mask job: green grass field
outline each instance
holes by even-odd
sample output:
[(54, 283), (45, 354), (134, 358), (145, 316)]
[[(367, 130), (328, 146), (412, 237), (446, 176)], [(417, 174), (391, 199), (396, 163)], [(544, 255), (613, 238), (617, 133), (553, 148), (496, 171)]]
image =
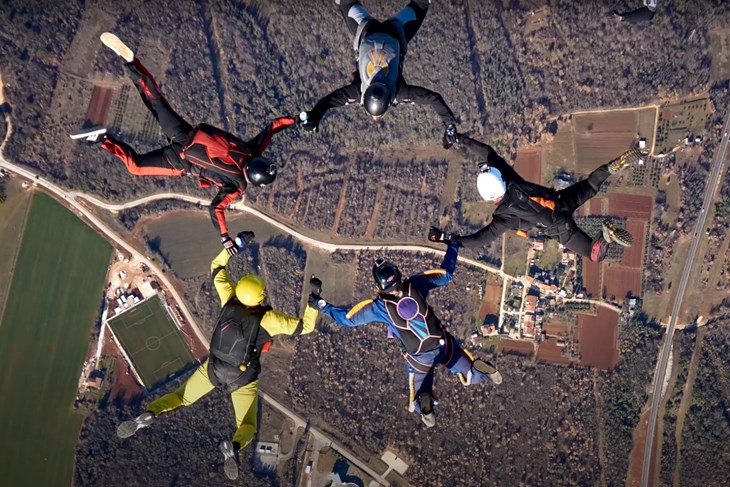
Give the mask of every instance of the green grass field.
[(8, 197), (4, 204), (0, 204), (0, 318), (7, 299), (14, 268), (22, 239), (32, 196), (32, 191), (22, 191), (19, 180), (11, 180), (8, 186)]
[(71, 483), (75, 448), (83, 417), (71, 412), (83, 360), (89, 345), (90, 332), (98, 315), (106, 273), (111, 255), (111, 246), (74, 215), (45, 194), (38, 193), (33, 198), (4, 313), (0, 321), (0, 396), (0, 442), (3, 452), (0, 456), (0, 475), (3, 485), (14, 486), (28, 485), (67, 486)]
[(174, 323), (165, 309), (159, 296), (155, 296), (112, 318), (109, 322), (110, 327), (129, 357), (147, 389), (152, 389), (165, 382), (171, 376), (186, 369), (196, 362), (180, 331)]

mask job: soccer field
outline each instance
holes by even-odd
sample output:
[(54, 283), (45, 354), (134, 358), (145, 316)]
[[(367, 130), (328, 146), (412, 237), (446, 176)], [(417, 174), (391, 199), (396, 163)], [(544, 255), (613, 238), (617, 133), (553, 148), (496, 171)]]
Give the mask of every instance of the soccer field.
[(159, 296), (155, 296), (112, 318), (108, 323), (111, 329), (132, 362), (146, 389), (152, 389), (165, 382), (169, 377), (186, 369), (196, 362), (180, 331), (174, 323), (165, 308)]
[(14, 486), (28, 485), (67, 486), (71, 483), (75, 448), (83, 417), (73, 413), (72, 408), (82, 364), (88, 347), (91, 330), (99, 313), (106, 273), (111, 255), (111, 246), (83, 222), (47, 195), (38, 193), (33, 198), (11, 283), (6, 307), (0, 321), (0, 387), (0, 476), (3, 485)]

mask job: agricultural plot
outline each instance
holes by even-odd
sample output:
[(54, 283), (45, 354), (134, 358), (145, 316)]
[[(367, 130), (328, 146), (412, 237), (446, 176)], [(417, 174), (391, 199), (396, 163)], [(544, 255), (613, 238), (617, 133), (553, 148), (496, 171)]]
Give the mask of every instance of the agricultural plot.
[(606, 298), (615, 298), (615, 300), (622, 301), (629, 293), (633, 296), (641, 296), (642, 275), (643, 275), (641, 268), (629, 268), (621, 266), (608, 267), (604, 272), (604, 283), (603, 296)]
[(542, 161), (541, 152), (534, 150), (521, 150), (517, 152), (517, 156), (514, 165), (515, 170), (526, 180), (538, 184), (542, 184)]
[(621, 265), (626, 267), (637, 268), (641, 267), (643, 258), (645, 235), (646, 231), (645, 229), (646, 225), (644, 221), (629, 219), (626, 224), (626, 230), (633, 236), (634, 242), (632, 247), (624, 249), (623, 255), (620, 262)]
[(616, 193), (609, 194), (609, 205), (608, 214), (612, 216), (616, 216), (628, 218), (635, 218), (646, 221), (650, 221), (653, 204), (653, 200), (651, 196), (643, 195)]
[(558, 344), (558, 340), (554, 338), (551, 338), (539, 344), (536, 356), (538, 360), (553, 363), (566, 365), (571, 363), (571, 358), (562, 355), (564, 347)]
[(582, 261), (582, 269), (583, 285), (586, 290), (586, 293), (590, 296), (597, 297), (601, 295), (601, 279), (602, 269), (601, 265), (584, 258)]
[(22, 192), (18, 181), (12, 181), (8, 186), (8, 197), (5, 203), (0, 206), (0, 319), (8, 295), (15, 265), (25, 228), (28, 211), (32, 198), (32, 192)]
[(535, 348), (534, 341), (530, 340), (522, 340), (500, 339), (498, 353), (515, 353), (521, 355), (532, 356), (535, 352)]
[(155, 296), (114, 317), (107, 322), (147, 389), (153, 389), (197, 362), (184, 340), (180, 331), (170, 317), (159, 296)]
[(502, 293), (502, 284), (490, 283), (485, 286), (484, 293), (484, 297), (479, 312), (479, 318), (480, 322), (484, 322), (485, 318), (489, 315), (499, 315), (499, 309)]
[(67, 486), (71, 482), (75, 447), (83, 417), (71, 413), (81, 368), (92, 328), (98, 315), (106, 272), (111, 254), (111, 246), (74, 215), (45, 194), (36, 194), (33, 198), (13, 276), (8, 301), (0, 323), (0, 367), (7, 372), (0, 377), (0, 397), (12, 399), (0, 402), (0, 434), (3, 454), (0, 458), (3, 485), (13, 486), (22, 485)]
[(618, 362), (617, 338), (618, 334), (618, 313), (599, 306), (597, 316), (578, 313), (577, 337), (579, 342), (581, 358), (579, 364), (602, 369), (609, 370), (614, 368)]

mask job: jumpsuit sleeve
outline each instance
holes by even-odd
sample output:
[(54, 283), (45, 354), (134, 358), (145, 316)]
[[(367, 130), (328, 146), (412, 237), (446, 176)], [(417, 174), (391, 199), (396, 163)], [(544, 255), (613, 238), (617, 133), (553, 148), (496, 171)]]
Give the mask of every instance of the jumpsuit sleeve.
[(359, 76), (356, 76), (352, 83), (342, 87), (332, 92), (319, 100), (310, 112), (311, 121), (318, 124), (322, 120), (329, 109), (344, 106), (350, 104), (359, 103), (360, 97), (360, 81)]
[(355, 327), (374, 322), (390, 323), (382, 301), (369, 299), (361, 302), (351, 308), (334, 306), (327, 303), (322, 311), (324, 315), (328, 316), (339, 325), (347, 327)]
[(452, 281), (457, 261), (459, 245), (449, 244), (441, 265), (439, 269), (434, 269), (422, 272), (411, 277), (410, 281), (414, 287), (426, 297), (430, 290), (447, 284)]
[(230, 256), (225, 248), (214, 259), (211, 264), (211, 277), (215, 288), (221, 301), (221, 306), (225, 305), (235, 294), (235, 286), (229, 274), (225, 268), (229, 260)]
[(523, 178), (515, 171), (513, 167), (506, 162), (492, 147), (488, 145), (466, 136), (462, 136), (459, 142), (466, 150), (469, 153), (482, 161), (486, 161), (490, 166), (498, 169), (506, 181), (523, 181)]
[(244, 189), (240, 187), (228, 186), (223, 186), (219, 191), (211, 202), (209, 209), (210, 214), (213, 224), (218, 231), (220, 235), (224, 235), (228, 234), (228, 228), (226, 223), (225, 210), (230, 204), (240, 197), (244, 193)]
[(445, 126), (456, 124), (456, 120), (451, 110), (447, 105), (441, 95), (438, 93), (419, 86), (410, 85), (403, 83), (400, 88), (397, 95), (397, 99), (399, 103), (406, 103), (424, 105), (431, 107), (437, 114)]
[(460, 237), (459, 241), (464, 247), (468, 248), (483, 247), (488, 245), (500, 236), (511, 227), (509, 221), (499, 216), (494, 216), (491, 222), (486, 226), (475, 233), (470, 235)]
[(273, 136), (274, 135), (282, 130), (295, 124), (295, 120), (294, 117), (286, 116), (288, 117), (281, 117), (276, 119), (272, 122), (253, 139), (249, 144), (253, 149), (254, 155), (261, 155), (268, 146)]
[(280, 335), (301, 335), (310, 333), (314, 331), (318, 314), (318, 310), (307, 305), (302, 318), (285, 314), (274, 310), (267, 311), (262, 318), (261, 325), (271, 336)]

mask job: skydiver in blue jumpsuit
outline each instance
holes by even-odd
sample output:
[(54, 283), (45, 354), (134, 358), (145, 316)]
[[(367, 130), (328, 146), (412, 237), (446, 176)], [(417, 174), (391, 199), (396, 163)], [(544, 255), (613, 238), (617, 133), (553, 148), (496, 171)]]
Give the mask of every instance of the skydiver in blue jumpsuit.
[(435, 367), (441, 363), (457, 375), (464, 385), (478, 384), (488, 379), (497, 384), (502, 383), (501, 375), (493, 365), (480, 359), (475, 360), (457, 344), (456, 340), (445, 328), (426, 301), (429, 292), (436, 287), (444, 286), (452, 280), (459, 248), (457, 244), (446, 241), (448, 247), (440, 268), (424, 271), (403, 280), (399, 269), (392, 263), (377, 259), (373, 268), (373, 275), (379, 290), (377, 298), (363, 301), (351, 308), (332, 306), (314, 295), (312, 304), (341, 326), (354, 327), (374, 322), (385, 323), (392, 334), (400, 341), (406, 363), (410, 390), (409, 411), (420, 413), (423, 421), (428, 428), (435, 425), (433, 386)]

